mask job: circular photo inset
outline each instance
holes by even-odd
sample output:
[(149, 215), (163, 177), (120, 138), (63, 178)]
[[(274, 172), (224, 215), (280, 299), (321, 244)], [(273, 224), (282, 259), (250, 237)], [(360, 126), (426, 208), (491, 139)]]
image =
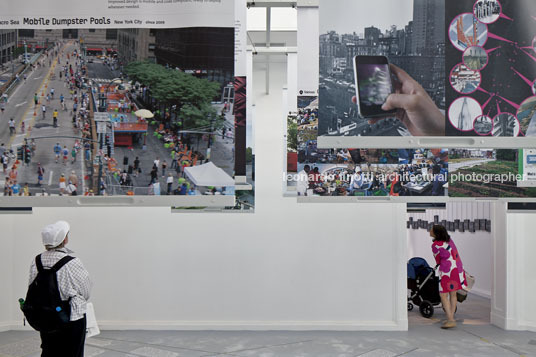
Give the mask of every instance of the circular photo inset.
[(473, 124), (476, 118), (483, 115), (481, 106), (476, 100), (470, 97), (460, 97), (455, 100), (451, 105), (448, 111), (449, 120), (452, 126), (459, 130), (464, 131), (473, 131)]
[(463, 51), (472, 46), (484, 46), (488, 37), (488, 30), (486, 25), (478, 21), (477, 20), (472, 13), (465, 13), (457, 16), (451, 23), (449, 29), (449, 38), (451, 42), (458, 50)]
[(458, 93), (465, 94), (470, 94), (476, 91), (479, 86), (481, 82), (481, 75), (479, 71), (472, 70), (468, 68), (463, 64), (457, 64), (452, 70), (450, 74), (450, 82), (452, 86)]
[(532, 137), (536, 136), (536, 96), (534, 96), (529, 98), (522, 102), (517, 112), (517, 117), (520, 123), (522, 133), (526, 136), (530, 136)]
[(473, 10), (474, 16), (481, 22), (485, 24), (490, 24), (498, 20), (501, 15), (502, 9), (501, 5), (498, 0), (478, 0), (475, 4)]
[(518, 119), (514, 115), (510, 113), (501, 113), (496, 115), (493, 121), (493, 131), (492, 136), (500, 136), (515, 137), (519, 136), (520, 132), (520, 127)]
[(493, 119), (485, 115), (481, 116), (477, 117), (474, 122), (473, 125), (475, 132), (479, 135), (483, 135), (483, 136), (491, 134), (491, 133), (493, 129)]
[(463, 64), (468, 68), (472, 70), (479, 71), (483, 69), (487, 65), (489, 57), (485, 49), (479, 46), (471, 46), (464, 51), (463, 56)]

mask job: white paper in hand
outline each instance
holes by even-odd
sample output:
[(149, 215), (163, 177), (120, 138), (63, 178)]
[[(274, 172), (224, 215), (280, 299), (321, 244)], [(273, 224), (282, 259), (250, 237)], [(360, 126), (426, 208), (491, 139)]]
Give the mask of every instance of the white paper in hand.
[(100, 330), (97, 323), (95, 315), (94, 308), (92, 303), (87, 303), (86, 320), (87, 318), (86, 334), (86, 338), (89, 338), (97, 335), (100, 334)]

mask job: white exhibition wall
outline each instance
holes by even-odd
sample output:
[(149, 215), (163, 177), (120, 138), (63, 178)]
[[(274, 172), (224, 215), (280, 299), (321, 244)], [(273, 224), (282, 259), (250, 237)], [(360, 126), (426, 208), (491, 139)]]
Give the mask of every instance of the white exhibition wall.
[(13, 226), (8, 217), (0, 216), (0, 225), (1, 229), (0, 238), (0, 331), (9, 329), (12, 319), (11, 317), (13, 304), (12, 297), (13, 268), (12, 253), (13, 242), (16, 238), (13, 230)]
[(278, 145), (284, 132), (280, 106), (286, 79), (286, 62), (271, 63), (271, 95), (264, 95), (264, 63), (254, 65), (256, 153), (256, 208), (254, 214), (224, 213), (172, 213), (165, 208), (36, 208), (31, 215), (0, 215), (0, 227), (4, 227), (2, 247), (13, 245), (12, 249), (1, 249), (0, 257), (2, 292), (0, 296), (0, 324), (16, 329), (23, 328), (16, 300), (26, 293), (29, 263), (41, 249), (40, 230), (45, 224), (64, 218), (72, 224), (71, 247), (83, 261), (94, 281), (92, 297), (101, 328), (113, 329), (262, 329), (403, 330), (407, 328), (406, 294), (406, 253), (405, 205), (388, 203), (298, 204), (295, 198), (282, 198), (281, 158), (284, 148)]
[[(458, 249), (466, 271), (475, 276), (475, 283), (472, 292), (487, 298), (491, 298), (492, 272), (492, 248), (493, 232), (477, 231), (475, 233), (455, 231), (457, 232), (449, 232)], [(479, 201), (470, 201), (466, 202), (448, 202), (446, 209), (427, 209), (425, 213), (408, 213), (408, 218), (412, 216), (414, 220), (422, 219), (433, 223), (435, 215), (439, 216), (439, 221), (444, 219), (448, 221), (471, 219), (491, 219), (491, 203)], [(431, 267), (435, 267), (435, 262), (431, 249), (431, 239), (427, 230), (422, 228), (414, 230), (410, 228), (408, 230), (408, 259), (414, 257), (420, 257), (425, 258)]]
[(534, 303), (536, 294), (536, 261), (535, 257), (536, 249), (536, 240), (534, 237), (534, 221), (536, 218), (536, 212), (528, 213), (509, 213), (507, 217), (507, 235), (512, 238), (508, 243), (508, 245), (510, 264), (511, 269), (507, 277), (508, 281), (508, 295), (511, 299), (508, 302), (508, 307), (510, 311), (507, 328), (512, 329), (536, 331), (536, 307)]

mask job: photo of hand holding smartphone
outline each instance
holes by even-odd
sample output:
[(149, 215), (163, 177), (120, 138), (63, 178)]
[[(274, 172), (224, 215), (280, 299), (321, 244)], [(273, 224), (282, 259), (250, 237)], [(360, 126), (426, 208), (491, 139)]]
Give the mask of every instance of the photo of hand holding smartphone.
[(396, 110), (384, 111), (382, 107), (389, 95), (393, 93), (393, 85), (391, 81), (391, 76), (387, 57), (383, 56), (354, 56), (354, 71), (357, 103), (360, 116), (366, 118), (372, 118), (388, 116), (396, 113)]

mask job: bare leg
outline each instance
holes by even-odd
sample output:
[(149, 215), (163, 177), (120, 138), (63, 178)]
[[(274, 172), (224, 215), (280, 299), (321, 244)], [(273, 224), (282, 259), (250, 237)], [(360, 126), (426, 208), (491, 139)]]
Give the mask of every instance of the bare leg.
[(443, 308), (444, 308), (447, 318), (448, 322), (449, 321), (455, 320), (453, 318), (453, 315), (451, 309), (451, 305), (449, 301), (449, 293), (440, 293), (440, 296)]
[(457, 293), (456, 291), (452, 291), (451, 293), (450, 291), (450, 309), (452, 313), (453, 321), (454, 319), (454, 315), (456, 311), (457, 297)]

